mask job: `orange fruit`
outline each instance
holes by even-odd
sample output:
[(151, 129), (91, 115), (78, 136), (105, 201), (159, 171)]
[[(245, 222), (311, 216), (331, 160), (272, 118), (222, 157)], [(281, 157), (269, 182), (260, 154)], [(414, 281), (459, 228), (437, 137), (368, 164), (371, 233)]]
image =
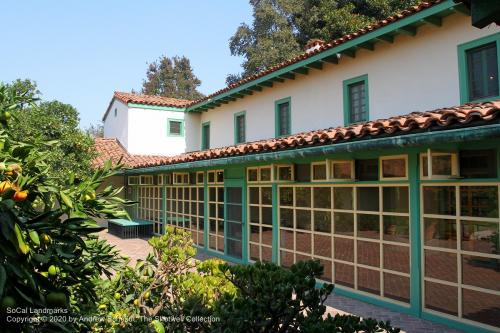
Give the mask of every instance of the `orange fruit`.
[(18, 202), (26, 200), (26, 199), (28, 195), (28, 191), (24, 190), (25, 191), (17, 191), (14, 193), (13, 200)]
[(8, 181), (4, 181), (0, 183), (0, 193), (2, 193), (6, 191), (11, 188), (12, 188), (12, 184)]

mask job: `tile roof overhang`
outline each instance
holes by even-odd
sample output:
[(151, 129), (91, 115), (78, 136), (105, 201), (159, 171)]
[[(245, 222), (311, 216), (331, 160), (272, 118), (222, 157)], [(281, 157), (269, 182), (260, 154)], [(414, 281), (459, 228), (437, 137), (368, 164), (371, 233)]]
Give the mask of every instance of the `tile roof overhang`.
[(459, 12), (466, 15), (471, 15), (468, 9), (462, 2), (450, 0), (430, 0), (409, 8), (397, 14), (368, 26), (358, 31), (324, 44), (316, 50), (311, 52), (305, 52), (293, 58), (266, 69), (254, 75), (245, 78), (239, 81), (198, 100), (190, 102), (185, 109), (189, 112), (206, 111), (254, 93), (268, 87), (272, 87), (275, 82), (283, 82), (290, 79), (294, 79), (298, 75), (306, 75), (312, 69), (322, 70), (323, 63), (338, 64), (343, 56), (354, 57), (357, 49), (361, 48), (373, 51), (375, 43), (393, 43), (396, 35), (403, 34), (415, 36), (419, 27), (426, 24), (440, 26), (443, 18), (455, 12)]
[[(417, 146), (437, 140), (448, 140), (452, 133), (461, 141), (480, 139), (479, 132), (490, 137), (500, 138), (500, 100), (488, 102), (464, 104), (460, 106), (443, 108), (425, 112), (414, 112), (410, 114), (356, 124), (346, 127), (339, 127), (300, 133), (284, 137), (245, 143), (231, 146), (187, 153), (171, 157), (162, 158), (158, 160), (135, 164), (127, 173), (155, 172), (194, 167), (221, 166), (233, 163), (245, 163), (259, 161), (273, 161), (287, 154), (294, 158), (306, 156), (306, 151), (311, 150), (310, 154), (325, 154), (334, 152), (339, 146), (347, 152), (364, 149), (378, 149), (387, 148), (389, 144), (394, 147)], [(474, 128), (476, 134), (472, 135), (466, 128)]]
[(104, 122), (110, 110), (111, 106), (115, 100), (119, 100), (128, 106), (146, 106), (171, 108), (174, 110), (185, 111), (187, 105), (193, 102), (190, 100), (179, 99), (166, 97), (151, 95), (136, 94), (123, 92), (119, 92), (115, 91), (113, 97), (108, 106), (102, 119)]

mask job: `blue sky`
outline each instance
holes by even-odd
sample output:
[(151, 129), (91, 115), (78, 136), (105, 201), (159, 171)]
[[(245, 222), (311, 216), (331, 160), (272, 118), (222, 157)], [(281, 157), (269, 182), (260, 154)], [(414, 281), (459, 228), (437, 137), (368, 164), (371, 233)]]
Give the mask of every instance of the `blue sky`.
[(239, 72), (242, 59), (230, 55), (228, 41), (241, 22), (251, 22), (252, 9), (246, 0), (165, 0), (161, 1), (105, 0), (66, 1), (48, 0), (7, 0), (0, 3), (0, 21), (4, 27), (0, 45), (0, 81), (9, 82), (18, 78), (30, 78), (37, 82), (44, 100), (56, 99), (73, 105), (79, 110), (82, 127), (99, 122), (115, 90), (121, 91), (140, 90), (145, 75), (147, 62), (152, 62), (161, 55), (186, 55), (190, 60), (195, 73), (202, 82), (199, 90), (206, 94), (224, 87), (226, 74)]

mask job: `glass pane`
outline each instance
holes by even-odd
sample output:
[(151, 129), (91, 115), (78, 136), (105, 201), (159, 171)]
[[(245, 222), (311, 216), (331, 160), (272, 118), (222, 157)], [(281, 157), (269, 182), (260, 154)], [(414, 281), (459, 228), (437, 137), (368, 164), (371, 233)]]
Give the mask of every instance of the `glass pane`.
[(242, 232), (241, 224), (238, 223), (226, 222), (227, 228), (227, 237), (234, 239), (241, 240)]
[(355, 261), (354, 260), (354, 241), (355, 240), (336, 237), (334, 237), (334, 253), (335, 259), (351, 262)]
[(334, 263), (335, 279), (335, 283), (341, 285), (346, 286), (350, 288), (354, 288), (354, 266), (349, 265), (341, 263), (336, 262)]
[(241, 241), (235, 240), (227, 239), (227, 251), (228, 255), (237, 258), (242, 258), (242, 245)]
[(326, 180), (326, 164), (317, 164), (312, 166), (313, 172), (313, 179), (316, 180)]
[(288, 167), (278, 167), (278, 179), (283, 181), (287, 181), (292, 180), (292, 168), (287, 166)]
[(384, 273), (384, 296), (390, 298), (400, 301), (404, 302), (409, 303), (410, 299), (410, 279), (407, 277), (392, 274), (388, 273)]
[(407, 243), (409, 243), (409, 226), (408, 217), (396, 216), (383, 216), (383, 225), (384, 231), (383, 239), (389, 241)]
[(314, 189), (313, 187), (314, 203), (314, 207), (317, 208), (323, 208), (327, 209), (331, 208), (331, 188), (329, 187), (315, 187)]
[(358, 267), (358, 289), (364, 291), (378, 295), (380, 294), (380, 272), (374, 270)]
[(497, 161), (496, 150), (492, 149), (487, 150), (464, 150), (460, 151), (460, 176), (466, 178), (497, 178)]
[(358, 263), (366, 265), (373, 266), (378, 268), (380, 265), (380, 246), (378, 242), (357, 241), (357, 257)]
[(427, 277), (453, 282), (457, 282), (457, 255), (453, 253), (443, 252), (441, 251), (425, 250), (425, 276)]
[(250, 260), (252, 260), (256, 261), (260, 260), (259, 250), (259, 246), (258, 245), (250, 244)]
[(332, 177), (335, 179), (353, 179), (351, 162), (333, 162), (332, 165)]
[(334, 215), (334, 233), (337, 234), (353, 236), (354, 234), (354, 214), (350, 213), (345, 213), (335, 212)]
[[(220, 202), (224, 202), (224, 188), (222, 187), (218, 187), (217, 190), (217, 200)], [(241, 191), (240, 189), (239, 193), (240, 199), (241, 197)], [(241, 199), (238, 201), (236, 202), (241, 202)], [(234, 202), (236, 201), (232, 201), (230, 202)], [(227, 198), (230, 199), (232, 198)]]
[(248, 181), (254, 181), (254, 182), (258, 180), (258, 170), (256, 169), (248, 169), (247, 173), (248, 175)]
[(462, 289), (463, 297), (462, 301), (463, 307), (463, 316), (464, 318), (479, 322), (499, 328), (500, 326), (500, 296), (467, 289)]
[(271, 262), (272, 260), (272, 249), (268, 247), (263, 247), (265, 246), (261, 247), (262, 255), (261, 261), (262, 260), (264, 262)]
[(333, 188), (334, 194), (334, 209), (344, 209), (349, 210), (353, 209), (353, 188), (349, 187), (335, 187)]
[(279, 135), (285, 135), (290, 134), (289, 123), (290, 119), (288, 118), (290, 117), (289, 112), (289, 105), (288, 101), (283, 103), (279, 104)]
[(398, 187), (383, 187), (383, 212), (392, 212), (407, 213), (409, 210), (409, 200), (408, 187), (404, 186)]
[(272, 205), (272, 188), (270, 187), (262, 187), (261, 190), (261, 196), (262, 204), (265, 205)]
[(392, 159), (382, 160), (382, 169), (383, 177), (386, 178), (405, 178), (406, 176), (406, 160), (403, 158), (399, 159)]
[(250, 225), (250, 237), (249, 237), (251, 242), (260, 243), (259, 234), (259, 228), (258, 226)]
[(283, 248), (293, 250), (294, 248), (294, 238), (293, 231), (285, 230), (281, 229), (280, 232), (280, 244), (281, 248)]
[(284, 267), (291, 267), (294, 263), (294, 257), (293, 253), (285, 251), (280, 251), (280, 265)]
[(368, 238), (379, 239), (380, 235), (379, 228), (379, 215), (357, 214), (358, 234), (357, 232), (358, 237)]
[(384, 263), (383, 267), (386, 269), (392, 270), (405, 273), (410, 273), (410, 264), (409, 247), (384, 244), (383, 247), (383, 263)]
[(456, 249), (457, 247), (456, 224), (455, 220), (448, 219), (426, 218), (424, 220), (424, 244), (428, 246), (449, 248)]
[(457, 287), (426, 281), (425, 284), (425, 308), (434, 310), (454, 315), (456, 316), (458, 313), (458, 292)]
[(261, 227), (261, 232), (262, 244), (271, 246), (272, 244), (272, 228), (265, 227)]
[(498, 186), (461, 186), (460, 189), (461, 211), (462, 216), (486, 217), (497, 218), (498, 216)]
[(355, 163), (356, 172), (355, 179), (362, 181), (374, 181), (378, 180), (379, 176), (378, 165), (378, 159), (368, 159), (366, 160), (356, 160)]
[(250, 206), (249, 213), (249, 219), (250, 223), (260, 223), (260, 211), (258, 206)]
[(296, 212), (296, 224), (297, 222), (296, 228), (299, 229), (307, 230), (311, 230), (311, 211), (307, 210), (301, 210), (297, 209)]
[(296, 238), (296, 251), (302, 252), (305, 253), (311, 253), (312, 251), (312, 245), (311, 234), (309, 233), (295, 232)]
[(500, 95), (499, 94), (498, 63), (496, 42), (481, 46), (466, 51), (468, 77), (469, 99), (472, 100)]
[(366, 82), (362, 81), (349, 85), (349, 90), (350, 122), (354, 123), (368, 120), (366, 114), (367, 116), (365, 93), (365, 83)]
[(320, 262), (323, 268), (323, 273), (320, 278), (321, 280), (325, 281), (332, 282), (332, 262), (328, 260), (320, 259)]
[(314, 238), (314, 255), (330, 258), (332, 257), (331, 248), (332, 250), (331, 241), (331, 236), (321, 235), (316, 234), (312, 237)]
[(296, 187), (296, 191), (295, 193), (296, 197), (296, 201), (295, 203), (297, 207), (311, 207), (311, 188), (309, 187)]
[(271, 181), (271, 168), (269, 167), (264, 167), (260, 168), (260, 181)]
[(331, 214), (330, 212), (320, 211), (314, 211), (314, 230), (320, 232), (325, 232), (330, 233), (332, 224), (331, 219)]
[(262, 212), (262, 218), (261, 223), (263, 224), (272, 225), (272, 208), (270, 207), (263, 207), (261, 208)]
[(424, 214), (450, 215), (456, 215), (455, 186), (423, 186), (424, 210)]
[(283, 227), (293, 228), (294, 227), (293, 218), (293, 210), (291, 209), (280, 208), (280, 226)]
[(461, 237), (461, 242), (462, 250), (495, 254), (500, 254), (500, 250), (499, 227), (498, 223), (473, 221), (461, 221), (462, 228)]
[(358, 210), (369, 211), (379, 211), (379, 187), (357, 187), (357, 204)]
[(241, 223), (242, 219), (242, 206), (240, 205), (231, 204), (227, 204), (227, 220), (233, 221)]
[(293, 206), (293, 188), (289, 187), (280, 187), (279, 191), (280, 195), (280, 205), (287, 206)]
[(481, 257), (476, 256), (462, 255), (462, 283), (468, 285), (480, 287), (493, 290), (500, 291), (500, 259)]
[(249, 190), (249, 203), (252, 204), (259, 204), (259, 188), (257, 187), (250, 187)]

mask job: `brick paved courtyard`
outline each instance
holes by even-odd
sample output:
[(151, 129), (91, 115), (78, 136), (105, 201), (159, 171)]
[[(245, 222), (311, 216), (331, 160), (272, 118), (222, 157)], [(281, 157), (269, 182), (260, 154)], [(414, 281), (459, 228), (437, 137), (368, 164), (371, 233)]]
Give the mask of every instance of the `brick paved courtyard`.
[[(403, 332), (414, 333), (458, 333), (463, 332), (448, 327), (408, 315), (403, 314), (380, 307), (339, 295), (331, 295), (326, 302), (328, 306), (328, 312), (332, 314), (341, 313), (348, 313), (358, 315), (364, 317), (370, 317), (385, 321), (390, 320), (393, 326), (402, 328)], [(111, 244), (115, 245), (125, 254), (130, 257), (132, 266), (137, 260), (145, 258), (149, 251), (150, 247), (146, 239), (139, 238), (135, 239), (122, 239), (108, 233), (106, 229), (100, 233), (100, 237), (107, 239)], [(197, 253), (197, 259), (204, 260), (211, 257), (203, 253)]]

